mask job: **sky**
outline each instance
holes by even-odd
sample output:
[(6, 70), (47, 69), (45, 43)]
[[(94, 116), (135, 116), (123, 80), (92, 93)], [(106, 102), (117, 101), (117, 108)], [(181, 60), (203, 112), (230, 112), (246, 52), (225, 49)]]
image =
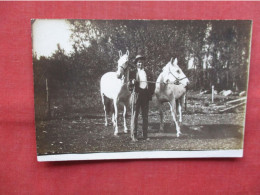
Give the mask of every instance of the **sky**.
[(33, 48), (33, 52), (37, 54), (38, 57), (43, 56), (48, 57), (52, 55), (57, 48), (57, 45), (59, 42), (61, 49), (64, 49), (66, 54), (70, 53), (72, 50), (72, 42), (70, 39), (71, 32), (69, 29), (69, 24), (65, 21), (67, 20), (47, 19), (36, 19), (36, 20), (33, 24), (32, 28)]

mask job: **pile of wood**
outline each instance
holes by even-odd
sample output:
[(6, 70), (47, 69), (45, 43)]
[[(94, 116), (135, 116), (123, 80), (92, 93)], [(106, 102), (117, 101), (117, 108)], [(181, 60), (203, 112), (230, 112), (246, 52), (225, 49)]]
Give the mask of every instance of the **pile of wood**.
[(247, 97), (244, 97), (240, 98), (226, 102), (226, 108), (222, 108), (224, 109), (219, 110), (219, 112), (225, 112), (238, 107), (242, 106), (246, 104), (246, 101)]

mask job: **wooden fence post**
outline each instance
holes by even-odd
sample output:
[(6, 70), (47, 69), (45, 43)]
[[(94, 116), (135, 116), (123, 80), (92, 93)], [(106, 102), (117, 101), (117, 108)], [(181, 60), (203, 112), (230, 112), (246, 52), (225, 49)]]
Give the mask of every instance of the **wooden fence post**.
[(212, 103), (214, 103), (214, 85), (212, 85)]

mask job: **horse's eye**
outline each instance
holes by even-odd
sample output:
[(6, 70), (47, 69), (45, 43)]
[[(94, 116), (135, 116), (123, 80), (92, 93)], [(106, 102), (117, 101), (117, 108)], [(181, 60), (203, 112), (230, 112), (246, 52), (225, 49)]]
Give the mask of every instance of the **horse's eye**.
[(180, 74), (180, 70), (177, 70), (177, 73)]

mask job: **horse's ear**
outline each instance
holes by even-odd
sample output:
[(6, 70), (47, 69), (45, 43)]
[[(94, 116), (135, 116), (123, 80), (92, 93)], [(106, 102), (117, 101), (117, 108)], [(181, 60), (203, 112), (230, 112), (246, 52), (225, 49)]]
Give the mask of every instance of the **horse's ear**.
[(126, 54), (129, 56), (129, 50), (127, 50)]
[(178, 61), (176, 57), (173, 64), (176, 65), (178, 64)]
[(119, 57), (123, 56), (122, 55), (122, 51), (120, 49), (119, 51)]
[(170, 61), (171, 63), (172, 65), (173, 63), (173, 56)]

